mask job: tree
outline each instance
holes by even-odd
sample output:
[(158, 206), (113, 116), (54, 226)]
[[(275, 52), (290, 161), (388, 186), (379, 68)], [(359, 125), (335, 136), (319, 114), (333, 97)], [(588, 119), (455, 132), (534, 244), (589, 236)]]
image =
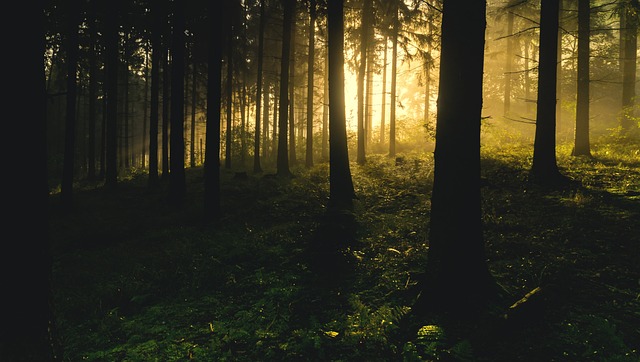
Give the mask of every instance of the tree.
[(289, 93), (288, 109), (289, 113), (288, 119), (289, 131), (289, 162), (291, 166), (295, 165), (297, 162), (296, 149), (295, 124), (295, 84), (296, 62), (296, 43), (297, 27), (296, 4), (295, 0), (294, 3), (291, 7), (292, 12), (290, 32), (290, 53), (288, 56), (290, 57), (289, 72), (290, 72), (288, 81)]
[(637, 71), (637, 47), (638, 27), (640, 23), (640, 2), (637, 0), (629, 0), (625, 5), (622, 11), (625, 25), (622, 38), (623, 42), (623, 77), (622, 106), (623, 110), (622, 123), (622, 128), (628, 131), (633, 124), (631, 112), (632, 106), (636, 96), (635, 92)]
[(288, 115), (289, 104), (291, 100), (288, 97), (290, 55), (291, 49), (292, 27), (293, 9), (295, 5), (295, 0), (282, 0), (284, 8), (283, 16), (282, 49), (280, 76), (279, 114), (278, 121), (278, 135), (277, 168), (277, 174), (281, 176), (290, 176), (291, 174), (289, 167), (289, 157), (287, 147), (287, 137)]
[[(211, 38), (208, 44), (208, 63), (206, 141), (204, 169), (204, 213), (209, 218), (218, 218), (220, 214), (220, 135), (222, 91), (221, 87), (222, 77), (222, 50), (226, 36), (223, 31), (227, 28), (223, 25), (223, 12), (210, 2), (209, 7), (209, 25)], [(226, 7), (228, 0), (223, 3)]]
[[(260, 163), (260, 136), (261, 132), (260, 127), (261, 105), (262, 99), (263, 64), (264, 44), (264, 35), (266, 19), (265, 20), (264, 0), (260, 0), (260, 18), (258, 40), (258, 57), (257, 74), (256, 97), (256, 112), (254, 148), (254, 172), (256, 173), (263, 172)], [(265, 107), (269, 107), (268, 106), (265, 101)]]
[(362, 11), (361, 25), (360, 30), (360, 53), (359, 66), (357, 78), (357, 162), (361, 165), (366, 162), (365, 149), (366, 132), (365, 127), (365, 98), (364, 90), (365, 86), (364, 82), (366, 73), (367, 61), (369, 22), (369, 14), (371, 6), (371, 0), (364, 0)]
[(543, 0), (541, 4), (540, 17), (540, 41), (539, 70), (536, 127), (535, 133), (533, 159), (530, 175), (534, 181), (551, 185), (557, 185), (567, 180), (560, 174), (557, 164), (555, 151), (556, 141), (556, 100), (557, 50), (559, 14), (559, 2), (554, 0)]
[(158, 136), (159, 114), (159, 104), (158, 100), (159, 94), (160, 72), (159, 70), (163, 53), (162, 46), (161, 36), (163, 12), (162, 1), (158, 1), (153, 3), (151, 10), (152, 14), (151, 47), (152, 48), (151, 61), (150, 117), (149, 130), (149, 177), (148, 182), (150, 187), (155, 187), (158, 183)]
[(396, 100), (397, 86), (397, 54), (399, 30), (400, 25), (399, 18), (399, 8), (397, 2), (394, 1), (392, 8), (393, 13), (392, 36), (392, 61), (391, 78), (390, 101), (389, 135), (389, 156), (394, 157), (396, 154), (396, 106), (397, 98)]
[(427, 264), (422, 296), (417, 303), (418, 310), (423, 312), (429, 309), (463, 315), (474, 312), (486, 305), (492, 294), (492, 279), (486, 263), (481, 217), (480, 170), (480, 129), (482, 102), (485, 19), (486, 3), (482, 1), (458, 2), (445, 0), (443, 4), (440, 71), (437, 114), (434, 183), (432, 193)]
[(184, 166), (185, 149), (184, 138), (184, 85), (185, 63), (185, 4), (182, 2), (174, 2), (172, 42), (171, 48), (172, 54), (172, 65), (171, 72), (172, 76), (171, 101), (171, 115), (170, 124), (171, 128), (170, 139), (170, 158), (169, 191), (169, 201), (172, 205), (177, 206), (181, 204), (186, 194), (186, 182)]
[(119, 38), (118, 17), (120, 1), (107, 3), (106, 0), (103, 4), (106, 9), (104, 23), (105, 21), (105, 32), (106, 64), (107, 102), (106, 111), (107, 115), (106, 126), (106, 144), (105, 167), (105, 187), (113, 189), (117, 184), (117, 141), (118, 97)]
[(79, 37), (78, 31), (78, 27), (80, 20), (80, 2), (76, 0), (64, 2), (68, 5), (67, 14), (69, 18), (67, 22), (66, 44), (67, 58), (66, 62), (67, 66), (67, 79), (66, 112), (64, 154), (64, 158), (63, 173), (61, 187), (61, 195), (63, 202), (66, 207), (71, 207), (73, 203), (73, 188), (76, 145), (76, 120), (77, 116), (76, 112), (77, 100), (77, 77)]
[(347, 144), (346, 127), (344, 85), (344, 23), (343, 0), (328, 0), (328, 27), (329, 67), (329, 106), (330, 110), (329, 129), (330, 175), (330, 185), (329, 208), (336, 210), (351, 210), (353, 206), (353, 199), (355, 195), (350, 169)]
[(578, 1), (578, 64), (577, 87), (576, 121), (575, 134), (575, 143), (572, 156), (591, 156), (589, 137), (589, 93), (590, 77), (589, 73), (590, 51), (590, 4), (589, 0)]
[[(0, 265), (3, 293), (3, 310), (0, 328), (0, 360), (17, 362), (54, 361), (56, 357), (62, 359), (52, 348), (53, 316), (51, 285), (51, 268), (50, 237), (48, 220), (49, 194), (47, 163), (47, 117), (46, 108), (47, 100), (43, 56), (45, 52), (44, 1), (23, 3), (19, 10), (15, 8), (14, 20), (20, 19), (25, 24), (29, 24), (30, 31), (8, 40), (7, 47), (18, 51), (6, 59), (17, 77), (10, 78), (12, 92), (5, 93), (5, 101), (18, 109), (23, 110), (20, 122), (7, 122), (5, 129), (11, 135), (28, 134), (32, 143), (29, 148), (29, 162), (12, 152), (2, 152), (3, 165), (21, 177), (7, 177), (4, 184), (10, 192), (4, 205), (11, 210), (3, 226), (7, 242), (11, 241), (10, 251), (4, 252)], [(12, 143), (5, 151), (14, 148)]]
[(307, 97), (307, 113), (306, 144), (306, 154), (305, 165), (308, 169), (313, 166), (313, 120), (314, 116), (313, 107), (314, 83), (315, 44), (316, 7), (316, 0), (310, 0), (309, 8), (310, 16), (309, 26), (308, 63), (308, 74)]

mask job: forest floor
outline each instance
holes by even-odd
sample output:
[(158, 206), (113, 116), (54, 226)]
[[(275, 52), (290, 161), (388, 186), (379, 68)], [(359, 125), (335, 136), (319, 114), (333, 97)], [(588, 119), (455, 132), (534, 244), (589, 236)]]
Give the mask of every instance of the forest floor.
[[(370, 155), (365, 166), (351, 165), (356, 194), (354, 230), (344, 230), (356, 239), (342, 250), (347, 266), (332, 263), (337, 259), (320, 253), (324, 233), (320, 233), (328, 196), (328, 164), (319, 164), (312, 168), (293, 167), (295, 178), (284, 179), (222, 169), (223, 218), (217, 223), (204, 222), (202, 201), (203, 185), (202, 168), (187, 169), (187, 200), (182, 208), (174, 211), (165, 203), (165, 188), (149, 190), (145, 173), (121, 181), (117, 190), (108, 194), (99, 184), (79, 183), (76, 188), (74, 211), (62, 213), (57, 193), (51, 195), (50, 230), (54, 260), (53, 278), (57, 329), (65, 361), (571, 361), (640, 361), (640, 142), (623, 144), (607, 137), (592, 143), (593, 158), (569, 157), (570, 146), (560, 146), (558, 163), (563, 173), (579, 183), (563, 190), (542, 189), (527, 180), (532, 145), (508, 145), (482, 149), (483, 228), (489, 267), (497, 282), (516, 300), (540, 286), (544, 302), (538, 312), (499, 332), (493, 327), (452, 333), (435, 320), (424, 320), (418, 334), (400, 333), (403, 318), (410, 314), (415, 295), (411, 291), (426, 262), (433, 167), (432, 153), (403, 154), (398, 161), (383, 155)], [(340, 246), (341, 240), (323, 240)]]

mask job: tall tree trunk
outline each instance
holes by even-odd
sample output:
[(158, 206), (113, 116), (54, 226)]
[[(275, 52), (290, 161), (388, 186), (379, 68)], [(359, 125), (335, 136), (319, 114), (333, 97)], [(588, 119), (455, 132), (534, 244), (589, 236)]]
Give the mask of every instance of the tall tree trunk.
[[(282, 51), (280, 75), (280, 86), (278, 128), (277, 174), (281, 176), (290, 176), (291, 174), (289, 167), (289, 156), (287, 148), (287, 138), (288, 112), (289, 104), (292, 100), (288, 99), (288, 92), (289, 84), (291, 51), (292, 35), (293, 8), (295, 7), (295, 0), (282, 0), (284, 8), (283, 19), (283, 30)], [(293, 128), (289, 131), (293, 134)]]
[[(123, 159), (125, 170), (129, 170), (130, 166), (129, 139), (129, 109), (130, 105), (129, 94), (129, 75), (128, 66), (129, 60), (126, 53), (127, 43), (125, 41), (125, 53), (123, 57), (123, 91), (124, 89), (123, 122), (124, 131), (123, 144), (124, 148)], [(126, 34), (125, 38), (129, 37)]]
[(270, 85), (268, 82), (268, 78), (264, 77), (263, 91), (262, 94), (263, 99), (262, 104), (263, 110), (263, 114), (262, 147), (262, 158), (265, 162), (269, 159), (270, 155), (269, 148), (269, 116), (270, 106), (269, 102), (270, 94)]
[(374, 41), (374, 28), (371, 25), (367, 34), (368, 49), (372, 49), (367, 52), (366, 82), (365, 93), (365, 107), (364, 105), (365, 112), (364, 117), (365, 139), (365, 155), (371, 144), (372, 138), (372, 111), (373, 75), (375, 63), (375, 51), (376, 45)]
[(577, 156), (583, 155), (587, 156), (591, 156), (590, 150), (589, 133), (589, 87), (590, 83), (589, 68), (590, 56), (589, 52), (590, 42), (590, 4), (589, 0), (583, 0), (578, 2), (578, 54), (577, 87), (576, 121), (575, 134), (575, 143), (572, 155)]
[(371, 2), (370, 0), (364, 0), (361, 17), (360, 38), (360, 56), (358, 73), (357, 78), (357, 159), (357, 163), (361, 165), (366, 162), (365, 149), (365, 113), (364, 109), (365, 105), (364, 92), (364, 83), (366, 72), (367, 52), (368, 17), (368, 13)]
[(397, 99), (396, 101), (397, 65), (397, 53), (399, 29), (398, 6), (397, 4), (394, 5), (393, 24), (393, 32), (392, 39), (393, 43), (392, 48), (392, 59), (391, 82), (390, 107), (389, 143), (389, 156), (394, 157), (396, 154), (396, 107)]
[(313, 118), (314, 74), (315, 52), (315, 34), (316, 12), (316, 5), (315, 0), (310, 0), (309, 10), (310, 14), (308, 49), (308, 74), (307, 97), (307, 114), (306, 118), (307, 123), (306, 132), (306, 158), (305, 166), (309, 168), (313, 167)]
[(171, 72), (172, 76), (171, 107), (170, 161), (169, 188), (169, 203), (175, 207), (179, 206), (183, 203), (186, 193), (186, 184), (184, 164), (185, 160), (184, 133), (184, 108), (185, 52), (185, 4), (181, 2), (175, 2), (173, 12), (172, 56), (172, 67)]
[[(562, 85), (563, 81), (562, 52), (562, 37), (563, 31), (559, 29), (558, 33), (557, 56), (557, 76), (556, 87), (556, 120), (557, 128), (559, 131), (563, 127), (562, 116)], [(561, 14), (563, 10), (563, 1), (559, 0), (559, 13)], [(559, 24), (559, 28), (561, 29)]]
[(72, 207), (73, 201), (73, 188), (75, 157), (77, 113), (76, 114), (77, 98), (77, 73), (79, 48), (79, 41), (78, 26), (80, 21), (79, 4), (78, 0), (73, 0), (68, 3), (69, 7), (67, 13), (69, 17), (67, 24), (66, 41), (67, 63), (67, 79), (66, 110), (65, 133), (64, 154), (63, 171), (61, 187), (61, 196), (64, 206), (68, 208)]
[(355, 194), (350, 169), (347, 142), (345, 108), (344, 81), (344, 27), (343, 0), (328, 0), (328, 32), (329, 54), (329, 95), (330, 113), (329, 128), (330, 136), (329, 140), (330, 162), (330, 185), (329, 208), (335, 210), (352, 210)]
[(637, 67), (638, 25), (638, 9), (640, 9), (639, 1), (633, 0), (626, 10), (624, 15), (625, 19), (624, 37), (623, 77), (622, 94), (622, 101), (623, 115), (621, 118), (621, 125), (624, 131), (629, 131), (634, 124), (633, 117), (633, 106), (636, 96), (635, 89), (636, 87)]
[(196, 138), (196, 120), (197, 98), (197, 66), (196, 61), (194, 56), (193, 61), (192, 88), (191, 111), (191, 116), (190, 139), (190, 167), (196, 167), (196, 154), (195, 150)]
[(557, 58), (557, 51), (559, 11), (559, 3), (555, 0), (542, 0), (541, 6), (540, 39), (539, 71), (537, 105), (537, 114), (532, 167), (530, 173), (533, 179), (538, 182), (553, 185), (564, 180), (558, 169), (555, 150), (556, 144), (556, 120), (555, 116), (556, 102)]
[(225, 144), (225, 168), (229, 169), (231, 168), (232, 148), (232, 119), (233, 97), (233, 50), (234, 45), (233, 38), (234, 28), (232, 19), (231, 18), (228, 25), (227, 48), (227, 72), (226, 95), (227, 99), (226, 112), (226, 121)]
[(513, 67), (514, 45), (513, 33), (514, 19), (514, 14), (511, 8), (514, 4), (510, 1), (507, 11), (507, 39), (505, 58), (504, 93), (503, 116), (508, 117), (510, 112), (511, 100), (511, 84)]
[[(262, 101), (263, 83), (263, 67), (264, 45), (264, 34), (266, 19), (265, 20), (264, 0), (260, 0), (260, 18), (259, 23), (258, 46), (257, 84), (256, 85), (256, 109), (255, 114), (256, 118), (255, 123), (254, 152), (254, 162), (253, 169), (254, 173), (258, 173), (262, 172), (260, 161), (260, 139), (261, 135), (260, 122)], [(265, 101), (265, 110), (268, 106)], [(265, 132), (269, 131), (265, 127)], [(269, 92), (265, 92), (266, 95)]]
[(162, 50), (160, 30), (162, 29), (161, 23), (163, 11), (161, 11), (162, 7), (160, 6), (161, 2), (156, 2), (152, 8), (153, 31), (151, 33), (151, 46), (152, 50), (151, 59), (151, 83), (149, 133), (149, 176), (148, 183), (150, 187), (156, 187), (158, 183), (158, 134), (159, 112), (159, 104), (158, 100), (159, 94), (160, 72), (159, 69), (163, 52)]
[(296, 3), (294, 2), (292, 9), (292, 13), (290, 37), (290, 56), (289, 72), (290, 72), (288, 84), (289, 90), (289, 99), (288, 103), (289, 111), (289, 117), (288, 121), (289, 129), (289, 163), (292, 167), (297, 163), (296, 150), (295, 123), (295, 83), (296, 61), (296, 40), (297, 30)]
[(382, 78), (381, 109), (380, 132), (380, 143), (383, 144), (385, 143), (385, 128), (386, 106), (386, 96), (387, 74), (388, 48), (388, 38), (386, 35), (384, 38), (384, 48), (383, 63)]
[(491, 278), (486, 261), (481, 218), (480, 167), (480, 131), (482, 100), (485, 21), (486, 1), (458, 2), (444, 0), (443, 8), (440, 76), (439, 80), (434, 179), (431, 201), (431, 210), (425, 287), (416, 309), (422, 312), (427, 308), (446, 313), (451, 313), (451, 317), (463, 318), (476, 313), (486, 306), (491, 294)]
[(144, 86), (143, 116), (142, 120), (143, 128), (142, 133), (141, 156), (142, 161), (141, 164), (142, 169), (146, 169), (146, 161), (147, 153), (146, 155), (147, 145), (147, 122), (149, 103), (149, 53), (148, 49), (145, 53), (145, 72), (144, 79), (145, 77)]
[[(219, 219), (221, 207), (220, 182), (220, 147), (222, 84), (222, 50), (226, 38), (225, 29), (229, 29), (224, 24), (223, 12), (210, 1), (209, 6), (209, 23), (211, 40), (209, 41), (208, 50), (207, 104), (206, 139), (204, 170), (204, 214), (211, 219)], [(228, 0), (223, 3), (226, 10), (228, 7)]]
[(96, 50), (96, 8), (96, 3), (94, 1), (89, 4), (89, 18), (88, 22), (90, 42), (88, 54), (89, 66), (89, 96), (88, 139), (88, 166), (87, 179), (94, 182), (96, 178), (96, 158), (95, 154), (96, 144), (96, 130), (97, 114), (96, 110), (97, 92), (98, 81), (97, 77), (98, 73)]
[(119, 40), (118, 17), (118, 1), (113, 4), (106, 5), (107, 11), (105, 18), (105, 40), (106, 62), (107, 71), (106, 75), (107, 95), (107, 113), (106, 132), (105, 179), (105, 186), (112, 189), (116, 187), (118, 167), (117, 161), (118, 137), (118, 94)]
[(324, 85), (323, 90), (323, 109), (322, 128), (321, 151), (321, 156), (323, 161), (327, 161), (329, 159), (328, 152), (328, 131), (329, 109), (329, 59), (328, 46), (327, 49), (325, 59), (325, 70), (323, 80)]
[(162, 131), (162, 175), (163, 179), (168, 178), (170, 172), (169, 155), (169, 134), (170, 110), (172, 106), (170, 103), (170, 96), (171, 82), (169, 60), (169, 51), (168, 40), (165, 40), (163, 56), (163, 94), (162, 98), (163, 102)]

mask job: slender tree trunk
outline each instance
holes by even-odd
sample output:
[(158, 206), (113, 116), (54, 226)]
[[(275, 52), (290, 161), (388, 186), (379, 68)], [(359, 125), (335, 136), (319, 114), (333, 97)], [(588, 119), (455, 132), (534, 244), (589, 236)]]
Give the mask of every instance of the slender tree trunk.
[(147, 121), (148, 117), (149, 97), (149, 58), (149, 51), (147, 50), (145, 54), (145, 72), (144, 79), (145, 77), (144, 86), (143, 116), (142, 121), (143, 128), (142, 133), (141, 156), (141, 165), (142, 169), (146, 169), (146, 161), (147, 153), (146, 155), (147, 145)]
[(225, 149), (225, 169), (231, 169), (232, 147), (232, 117), (233, 95), (233, 46), (234, 48), (233, 36), (234, 28), (232, 19), (231, 18), (228, 25), (227, 48), (227, 73), (226, 94), (227, 98), (226, 115)]
[[(257, 84), (256, 85), (256, 109), (255, 114), (256, 118), (255, 123), (254, 152), (254, 162), (253, 169), (254, 173), (258, 173), (262, 172), (260, 161), (260, 136), (261, 138), (260, 119), (261, 113), (263, 85), (263, 68), (264, 46), (264, 35), (266, 19), (265, 20), (264, 0), (260, 0), (260, 18), (259, 23), (258, 46)], [(268, 106), (265, 101), (265, 110)], [(265, 132), (268, 132), (267, 128), (265, 126)], [(265, 92), (266, 95), (269, 92)]]
[(181, 2), (174, 3), (172, 45), (172, 67), (171, 72), (172, 76), (171, 107), (170, 161), (169, 188), (169, 193), (168, 197), (170, 204), (175, 207), (179, 206), (183, 203), (186, 193), (186, 182), (184, 164), (184, 155), (185, 151), (184, 142), (184, 96), (185, 90), (184, 86), (185, 64), (185, 4)]
[(383, 61), (382, 80), (381, 109), (380, 132), (380, 143), (383, 144), (385, 143), (385, 126), (386, 108), (386, 104), (387, 100), (386, 99), (387, 73), (387, 69), (388, 53), (387, 49), (388, 45), (388, 39), (385, 35), (384, 40), (384, 50)]
[(158, 183), (158, 134), (159, 112), (159, 104), (158, 100), (159, 94), (160, 72), (159, 69), (162, 56), (160, 31), (161, 27), (162, 11), (158, 2), (156, 6), (152, 8), (153, 28), (151, 42), (152, 52), (151, 57), (151, 82), (149, 136), (149, 178), (148, 183), (150, 187), (156, 187)]
[(168, 41), (165, 41), (163, 57), (163, 106), (162, 129), (162, 178), (168, 178), (170, 172), (169, 155), (169, 115), (171, 107), (170, 100), (171, 79), (170, 74)]
[(296, 61), (296, 44), (297, 26), (296, 5), (294, 1), (292, 8), (292, 13), (290, 37), (290, 56), (289, 72), (290, 72), (288, 84), (289, 90), (289, 99), (288, 103), (289, 111), (289, 117), (288, 121), (289, 129), (289, 162), (290, 166), (294, 166), (297, 162), (296, 151), (295, 122), (295, 83)]
[(195, 58), (193, 60), (192, 89), (191, 112), (190, 142), (190, 167), (196, 167), (196, 154), (195, 150), (196, 136), (196, 120), (197, 98), (197, 66)]
[(366, 46), (372, 50), (367, 51), (366, 83), (365, 94), (365, 112), (364, 117), (365, 139), (365, 155), (369, 148), (372, 140), (372, 103), (373, 81), (373, 69), (375, 65), (375, 45), (374, 41), (373, 27), (369, 25), (369, 30), (367, 34), (367, 39), (368, 45)]
[(579, 155), (591, 156), (590, 150), (589, 133), (589, 87), (590, 83), (589, 68), (590, 54), (589, 50), (590, 44), (590, 4), (589, 0), (583, 0), (578, 2), (578, 63), (577, 86), (576, 126), (575, 131), (575, 142), (572, 156), (581, 156)]
[(328, 31), (329, 53), (329, 72), (330, 118), (329, 123), (330, 141), (330, 185), (329, 208), (333, 210), (352, 210), (355, 194), (350, 169), (347, 142), (345, 108), (344, 81), (344, 27), (343, 0), (328, 0)]
[(329, 77), (328, 79), (329, 71), (329, 61), (328, 46), (327, 48), (325, 62), (324, 82), (323, 97), (323, 111), (322, 128), (321, 151), (321, 156), (323, 161), (327, 161), (329, 159), (328, 152), (328, 131), (329, 109)]
[(278, 128), (277, 174), (281, 176), (290, 176), (291, 174), (289, 167), (289, 156), (287, 148), (287, 142), (288, 110), (291, 99), (288, 99), (289, 77), (290, 73), (289, 69), (291, 56), (292, 29), (293, 9), (295, 5), (295, 0), (282, 0), (284, 8), (283, 21), (283, 32), (282, 51), (280, 75), (280, 86)]
[(96, 145), (96, 129), (97, 115), (96, 111), (97, 91), (98, 80), (97, 78), (98, 72), (96, 50), (96, 29), (95, 24), (96, 20), (96, 5), (94, 1), (89, 4), (89, 19), (88, 23), (89, 29), (90, 42), (88, 55), (89, 59), (89, 96), (88, 139), (88, 166), (87, 179), (94, 182), (96, 178), (96, 157), (95, 153)]
[(268, 78), (264, 76), (263, 95), (262, 93), (263, 99), (262, 105), (263, 109), (263, 121), (262, 140), (263, 138), (262, 147), (262, 158), (266, 163), (270, 156), (269, 147), (269, 134), (270, 130), (269, 125), (269, 114), (270, 106), (269, 102), (270, 94), (270, 85), (268, 82)]
[[(130, 104), (129, 95), (129, 79), (128, 62), (128, 58), (125, 53), (123, 61), (124, 63), (123, 71), (124, 75), (123, 90), (124, 90), (123, 121), (124, 132), (123, 143), (124, 148), (123, 159), (125, 170), (129, 170), (130, 166), (129, 139), (129, 108)], [(125, 44), (125, 50), (127, 47), (126, 42)], [(127, 37), (125, 34), (125, 38)]]
[(397, 4), (394, 5), (393, 32), (392, 58), (391, 83), (390, 108), (389, 142), (389, 156), (394, 157), (396, 154), (396, 105), (397, 101), (396, 99), (397, 67), (397, 53), (399, 29), (398, 8)]
[(635, 0), (628, 6), (634, 6), (636, 10), (635, 17), (632, 9), (626, 9), (624, 17), (625, 17), (624, 39), (623, 75), (622, 96), (622, 101), (623, 115), (621, 118), (621, 125), (623, 130), (627, 131), (631, 130), (634, 123), (633, 118), (633, 106), (636, 96), (635, 90), (636, 88), (636, 80), (638, 68), (637, 63), (638, 29), (638, 19), (637, 10), (640, 6), (639, 2)]
[(116, 187), (118, 167), (117, 161), (118, 138), (118, 88), (119, 46), (118, 11), (118, 1), (107, 6), (107, 13), (105, 19), (105, 34), (106, 62), (107, 72), (106, 76), (107, 90), (107, 107), (106, 138), (105, 173), (105, 186), (112, 189)]
[[(557, 65), (556, 98), (556, 120), (557, 128), (559, 131), (563, 127), (562, 116), (562, 85), (563, 81), (562, 56), (562, 35), (563, 31), (559, 29), (558, 33), (557, 56)], [(559, 0), (559, 13), (562, 13), (563, 9), (563, 1)], [(559, 25), (560, 28), (560, 22)]]
[(563, 180), (557, 166), (555, 150), (556, 144), (556, 120), (555, 116), (556, 102), (557, 58), (557, 51), (559, 11), (559, 3), (555, 0), (542, 0), (541, 7), (540, 46), (536, 128), (534, 143), (533, 161), (530, 173), (536, 182), (555, 184)]
[(67, 12), (69, 17), (67, 25), (66, 39), (67, 65), (67, 79), (66, 112), (64, 154), (63, 171), (61, 187), (61, 196), (64, 207), (71, 208), (73, 204), (73, 186), (75, 157), (77, 113), (76, 114), (77, 98), (77, 77), (79, 37), (78, 28), (80, 13), (78, 1), (71, 1)]
[(357, 163), (361, 165), (366, 162), (365, 149), (365, 113), (364, 109), (365, 105), (364, 92), (364, 82), (366, 73), (367, 53), (368, 16), (367, 14), (370, 6), (370, 0), (364, 0), (361, 17), (360, 40), (360, 56), (358, 73), (357, 78), (357, 159)]
[(308, 57), (308, 74), (307, 97), (307, 110), (306, 147), (306, 159), (305, 166), (309, 168), (313, 167), (313, 116), (314, 74), (315, 52), (315, 34), (316, 12), (316, 5), (315, 0), (310, 0), (309, 11), (310, 11)]
[[(503, 116), (508, 117), (510, 112), (511, 100), (511, 83), (513, 67), (514, 45), (513, 32), (514, 18), (514, 14), (512, 10), (508, 8), (507, 21), (507, 46), (505, 56), (504, 93)], [(513, 2), (510, 2), (509, 7), (513, 6)]]
[[(206, 142), (204, 168), (204, 212), (208, 219), (216, 219), (220, 217), (221, 204), (220, 185), (220, 146), (222, 87), (222, 50), (227, 35), (223, 33), (229, 28), (224, 25), (223, 12), (211, 2), (209, 6), (209, 23), (211, 39), (208, 46), (207, 108), (206, 133)], [(226, 0), (224, 4), (225, 9), (229, 6)]]

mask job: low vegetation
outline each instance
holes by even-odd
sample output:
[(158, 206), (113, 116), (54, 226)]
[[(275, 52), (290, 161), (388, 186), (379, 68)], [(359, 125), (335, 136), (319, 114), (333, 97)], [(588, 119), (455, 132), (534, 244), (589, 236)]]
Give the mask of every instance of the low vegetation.
[(640, 143), (631, 144), (607, 136), (593, 141), (593, 158), (570, 158), (570, 145), (559, 145), (558, 162), (562, 172), (579, 183), (564, 190), (546, 190), (527, 182), (532, 150), (531, 145), (508, 141), (482, 150), (483, 225), (489, 265), (498, 283), (516, 300), (540, 286), (540, 309), (503, 328), (492, 326), (462, 333), (445, 329), (437, 320), (424, 320), (416, 335), (401, 331), (415, 297), (414, 285), (424, 266), (428, 248), (429, 202), (434, 163), (431, 153), (405, 153), (394, 159), (381, 155), (369, 155), (365, 166), (351, 165), (357, 196), (355, 207), (356, 228), (351, 231), (355, 241), (344, 244), (339, 257), (323, 252), (322, 245), (340, 244), (341, 240), (325, 240), (321, 230), (328, 194), (328, 164), (318, 164), (313, 169), (294, 168), (295, 178), (285, 179), (222, 169), (223, 218), (214, 224), (202, 218), (202, 168), (188, 169), (188, 199), (183, 208), (174, 212), (165, 204), (165, 189), (149, 190), (145, 174), (132, 175), (110, 194), (95, 184), (78, 185), (74, 212), (61, 213), (57, 193), (51, 196), (50, 232), (54, 256), (53, 276), (58, 337), (64, 348), (64, 361), (437, 361), (638, 361), (640, 354)]

